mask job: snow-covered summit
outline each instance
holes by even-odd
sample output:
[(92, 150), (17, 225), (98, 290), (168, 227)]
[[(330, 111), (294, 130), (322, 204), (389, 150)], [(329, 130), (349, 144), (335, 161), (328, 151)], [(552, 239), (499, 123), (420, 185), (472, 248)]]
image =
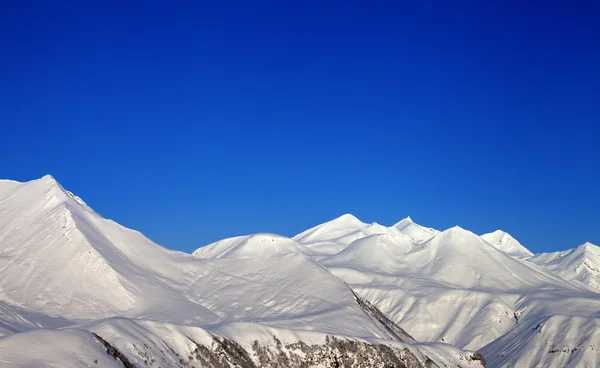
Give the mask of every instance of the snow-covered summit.
[(200, 248), (193, 252), (192, 255), (197, 258), (215, 258), (246, 259), (270, 259), (293, 254), (306, 254), (310, 252), (304, 246), (292, 239), (275, 234), (260, 233), (256, 234), (236, 237), (222, 240)]
[(538, 254), (528, 259), (530, 261), (566, 279), (571, 280), (578, 281), (595, 289), (600, 290), (600, 247), (588, 242), (587, 242), (574, 249), (558, 252)]
[(496, 230), (496, 231), (489, 233), (481, 235), (483, 239), (499, 250), (509, 255), (514, 257), (521, 258), (528, 257), (534, 254), (522, 245), (514, 238), (510, 234), (505, 232), (501, 230)]
[(345, 214), (343, 215), (307, 230), (293, 237), (294, 240), (304, 243), (316, 242), (326, 240), (333, 240), (341, 238), (349, 234), (363, 229), (368, 226), (353, 215), (351, 214)]
[(420, 225), (414, 222), (410, 216), (408, 216), (392, 226), (394, 228), (406, 235), (407, 235), (417, 242), (423, 242), (430, 239), (438, 233), (440, 232), (432, 228), (428, 228)]

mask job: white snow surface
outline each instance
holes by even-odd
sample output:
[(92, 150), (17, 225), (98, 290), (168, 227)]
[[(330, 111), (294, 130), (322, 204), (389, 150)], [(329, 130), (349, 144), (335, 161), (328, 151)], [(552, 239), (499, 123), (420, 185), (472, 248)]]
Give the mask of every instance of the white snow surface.
[(526, 248), (522, 245), (515, 239), (509, 234), (501, 230), (496, 230), (496, 231), (482, 235), (481, 237), (486, 241), (499, 250), (511, 256), (518, 258), (523, 258), (533, 256), (533, 253)]
[(600, 247), (588, 242), (587, 242), (576, 248), (560, 252), (538, 254), (528, 259), (528, 261), (532, 262), (547, 270), (559, 275), (569, 280), (575, 280), (600, 291)]
[[(541, 255), (531, 258), (531, 253), (508, 233), (497, 231), (481, 237), (458, 226), (441, 232), (421, 226), (406, 218), (390, 228), (400, 230), (402, 234), (390, 233), (361, 237), (334, 254), (319, 258), (320, 263), (346, 282), (352, 289), (375, 305), (384, 313), (419, 341), (441, 341), (451, 343), (461, 348), (482, 351), (492, 367), (499, 366), (595, 367), (600, 364), (598, 319), (600, 315), (600, 294), (593, 290), (598, 247), (589, 244), (559, 254)], [(531, 335), (542, 340), (533, 345), (529, 337), (531, 324), (536, 325), (548, 321), (544, 335)], [(554, 329), (548, 328), (555, 323), (560, 316), (560, 326)], [(331, 237), (344, 233), (342, 229), (338, 228)], [(568, 351), (558, 354), (548, 352), (556, 349)], [(328, 239), (327, 233), (320, 234), (320, 241)]]
[(440, 232), (432, 228), (428, 228), (415, 223), (410, 216), (403, 219), (391, 227), (397, 230), (413, 239), (414, 242), (420, 243), (430, 239), (438, 233)]
[[(118, 349), (136, 366), (147, 366), (150, 353), (160, 367), (178, 367), (181, 358), (193, 355), (197, 344), (210, 345), (217, 336), (230, 339), (249, 351), (255, 342), (272, 345), (274, 336), (284, 343), (323, 344), (328, 336), (410, 349), (423, 362), (427, 357), (441, 366), (478, 366), (479, 362), (470, 360), (468, 351), (481, 351), (491, 367), (596, 367), (600, 365), (600, 292), (598, 286), (600, 249), (589, 243), (568, 251), (534, 255), (507, 233), (498, 231), (480, 236), (459, 227), (440, 231), (416, 224), (408, 217), (389, 227), (375, 223), (367, 224), (348, 214), (312, 228), (292, 238), (274, 234), (255, 234), (225, 239), (196, 250), (192, 255), (163, 248), (138, 232), (126, 228), (97, 214), (80, 198), (64, 189), (51, 175), (27, 183), (0, 180), (0, 366), (5, 367), (119, 367), (123, 364), (107, 355), (94, 332)], [(355, 293), (416, 339), (401, 338), (356, 300)]]
[[(350, 216), (306, 234), (302, 241), (273, 234), (257, 234), (225, 240), (200, 249), (192, 255), (163, 248), (136, 231), (128, 229), (97, 214), (80, 198), (64, 189), (51, 175), (28, 182), (0, 181), (0, 336), (0, 367), (73, 367), (90, 366), (117, 367), (123, 365), (109, 356), (92, 332), (96, 333), (121, 351), (135, 366), (145, 366), (148, 351), (155, 351), (160, 357), (162, 367), (179, 366), (179, 357), (191, 355), (194, 347), (189, 341), (209, 344), (215, 336), (227, 337), (248, 349), (256, 341), (267, 344), (275, 337), (284, 342), (322, 343), (330, 336), (407, 348), (423, 360), (428, 358), (440, 365), (478, 366), (478, 362), (467, 359), (469, 353), (447, 344), (416, 344), (412, 338), (402, 341), (358, 303), (352, 288), (317, 261), (316, 252), (309, 247), (321, 237), (337, 236), (336, 244), (346, 246), (359, 239), (383, 232), (390, 236), (402, 236), (380, 225), (367, 225)], [(158, 351), (151, 346), (163, 346)]]

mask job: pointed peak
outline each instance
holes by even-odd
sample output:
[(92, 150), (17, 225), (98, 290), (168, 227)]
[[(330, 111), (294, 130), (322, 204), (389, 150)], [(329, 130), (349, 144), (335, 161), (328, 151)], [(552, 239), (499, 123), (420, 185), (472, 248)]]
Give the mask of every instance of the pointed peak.
[(64, 191), (64, 189), (60, 183), (59, 183), (52, 175), (48, 174), (36, 180), (32, 181), (35, 182), (43, 184), (49, 187), (57, 187), (61, 190)]
[[(498, 229), (491, 233), (490, 233), (496, 240), (497, 241), (502, 242), (513, 241), (517, 241), (509, 233), (500, 229)], [(490, 236), (490, 235), (485, 234), (485, 235)]]
[(429, 243), (438, 244), (488, 244), (476, 234), (459, 226), (454, 226), (436, 234), (432, 238), (428, 240)]
[(309, 229), (295, 236), (292, 239), (304, 241), (329, 240), (336, 239), (369, 226), (361, 221), (352, 214), (347, 213), (336, 218)]
[(589, 251), (599, 252), (600, 251), (600, 247), (597, 246), (589, 242), (586, 242), (582, 244), (576, 249), (579, 249), (584, 252)]
[(533, 253), (525, 247), (517, 240), (513, 236), (506, 232), (499, 229), (493, 232), (481, 235), (481, 238), (499, 250), (507, 254), (517, 258), (524, 257), (528, 257), (533, 256)]
[(73, 200), (82, 206), (89, 210), (91, 210), (84, 201), (73, 193), (67, 190), (51, 175), (47, 174), (40, 178), (26, 183), (25, 184), (32, 183), (36, 187), (42, 190), (48, 198), (52, 197), (54, 198), (53, 202), (63, 202)]
[(507, 232), (501, 229), (498, 229), (494, 231), (489, 233), (482, 234), (481, 236), (487, 240), (500, 241), (504, 239), (508, 240), (509, 239), (515, 240), (510, 233)]
[(410, 216), (407, 216), (393, 225), (392, 227), (401, 228), (414, 224), (416, 225)]
[(29, 183), (36, 183), (39, 185), (43, 185), (44, 187), (51, 188), (57, 188), (63, 191), (64, 191), (64, 189), (52, 175), (48, 174), (38, 179), (33, 180)]

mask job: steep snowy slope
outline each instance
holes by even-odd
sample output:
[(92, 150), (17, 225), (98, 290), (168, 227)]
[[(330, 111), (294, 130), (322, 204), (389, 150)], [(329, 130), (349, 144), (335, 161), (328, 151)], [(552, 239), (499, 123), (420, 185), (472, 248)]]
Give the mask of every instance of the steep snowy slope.
[(600, 360), (600, 318), (579, 317), (557, 314), (557, 315), (528, 320), (512, 329), (505, 335), (494, 341), (480, 351), (487, 359), (488, 366), (495, 367), (587, 367), (591, 368), (598, 367)]
[(186, 266), (193, 259), (182, 253), (170, 251), (155, 244), (139, 233), (125, 228), (109, 220), (105, 220), (64, 189), (49, 175), (41, 179), (21, 184), (0, 198), (0, 297), (5, 302), (51, 316), (72, 320), (88, 319), (117, 315), (133, 316), (155, 314), (157, 304), (163, 304), (166, 297), (181, 310), (182, 318), (187, 318), (185, 310), (199, 320), (216, 321), (218, 316), (185, 297), (183, 292), (196, 276), (186, 276)]
[[(257, 348), (277, 351), (277, 341), (285, 341), (297, 347), (285, 347), (287, 353), (301, 354), (300, 345), (311, 343), (319, 354), (330, 354), (333, 360), (348, 357), (349, 351), (331, 351), (347, 344), (356, 351), (355, 341), (363, 341), (361, 348), (379, 359), (416, 359), (411, 366), (423, 366), (428, 358), (441, 364), (463, 361), (477, 365), (471, 354), (446, 346), (415, 345), (415, 341), (374, 307), (354, 294), (347, 285), (305, 254), (308, 250), (292, 239), (266, 234), (238, 238), (217, 243), (195, 253), (196, 257), (162, 248), (139, 233), (125, 228), (98, 215), (79, 198), (64, 189), (51, 176), (25, 183), (0, 181), (0, 333), (0, 361), (3, 366), (34, 366), (44, 364), (67, 367), (106, 363), (106, 356), (94, 358), (104, 351), (114, 355), (113, 343), (118, 344), (125, 366), (129, 360), (146, 365), (150, 359), (162, 359), (160, 365), (177, 367), (191, 363), (190, 355), (197, 359), (218, 359), (204, 362), (210, 366), (229, 366), (241, 355), (247, 354), (254, 364), (258, 364), (254, 341), (258, 341)], [(185, 340), (189, 350), (175, 350), (171, 344), (176, 340)], [(331, 344), (330, 339), (335, 337), (345, 342)], [(373, 345), (381, 343), (395, 347), (390, 349)], [(39, 327), (67, 329), (43, 331)], [(103, 333), (100, 338), (89, 331)], [(361, 358), (357, 352), (351, 359)]]
[(566, 279), (578, 281), (595, 289), (600, 291), (600, 247), (594, 245), (588, 242), (576, 248), (560, 252), (538, 254), (528, 259), (528, 261), (532, 262), (547, 270), (552, 272)]
[(529, 257), (533, 255), (528, 249), (523, 246), (515, 239), (509, 234), (501, 230), (496, 230), (496, 231), (482, 235), (481, 237), (486, 241), (499, 250), (511, 256), (518, 258), (522, 258)]

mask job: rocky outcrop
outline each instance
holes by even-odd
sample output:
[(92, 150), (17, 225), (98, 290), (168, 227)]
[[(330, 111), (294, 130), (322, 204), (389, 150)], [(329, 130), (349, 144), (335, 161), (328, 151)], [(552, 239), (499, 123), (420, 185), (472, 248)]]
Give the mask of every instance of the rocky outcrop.
[[(283, 343), (274, 335), (272, 342), (264, 343), (255, 340), (251, 347), (245, 348), (234, 341), (220, 336), (214, 336), (211, 344), (203, 344), (191, 339), (189, 344), (192, 348), (184, 354), (177, 353), (174, 349), (164, 342), (159, 345), (145, 343), (141, 346), (132, 343), (127, 345), (134, 349), (118, 349), (98, 335), (94, 334), (96, 341), (105, 348), (107, 354), (122, 362), (125, 368), (155, 367), (168, 368), (203, 367), (226, 368), (234, 367), (247, 368), (298, 368), (321, 367), (346, 368), (356, 367), (367, 368), (430, 368), (439, 367), (431, 359), (417, 355), (410, 348), (380, 344), (374, 344), (331, 336), (327, 336), (324, 344), (308, 344), (302, 341), (291, 343)], [(466, 358), (472, 360), (483, 359), (479, 356)], [(483, 368), (485, 363), (481, 361)]]

